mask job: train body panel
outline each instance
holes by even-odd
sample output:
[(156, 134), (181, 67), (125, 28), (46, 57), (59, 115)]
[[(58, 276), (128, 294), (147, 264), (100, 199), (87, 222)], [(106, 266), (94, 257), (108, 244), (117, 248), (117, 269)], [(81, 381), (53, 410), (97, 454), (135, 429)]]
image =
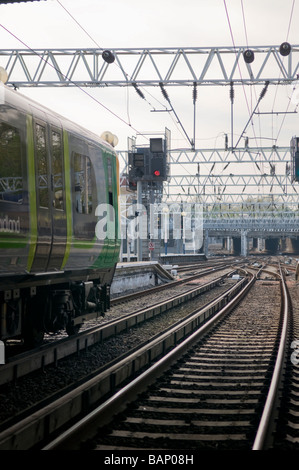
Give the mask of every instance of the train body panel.
[[(113, 148), (98, 137), (5, 86), (4, 91), (4, 102), (0, 104), (0, 292), (1, 308), (0, 339), (22, 335), (30, 310), (36, 312), (42, 305), (42, 297), (50, 304), (55, 304), (54, 310), (59, 311), (65, 325), (70, 318), (73, 325), (80, 322), (79, 306), (84, 315), (104, 304), (109, 304), (109, 291), (118, 257), (120, 245), (118, 207), (118, 160)], [(48, 325), (47, 330), (54, 331), (58, 329), (53, 323), (52, 314), (47, 310)], [(98, 301), (90, 302), (87, 297), (91, 291), (95, 301), (94, 289)], [(36, 326), (36, 320), (29, 321)], [(33, 315), (39, 319), (39, 313)]]

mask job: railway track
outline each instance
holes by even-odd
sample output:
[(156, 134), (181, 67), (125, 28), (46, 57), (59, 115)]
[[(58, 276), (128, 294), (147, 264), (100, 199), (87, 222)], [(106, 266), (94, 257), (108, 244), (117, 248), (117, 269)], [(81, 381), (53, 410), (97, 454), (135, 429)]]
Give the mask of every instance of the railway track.
[[(164, 290), (174, 289), (185, 284), (189, 282), (214, 273), (226, 269), (230, 267), (234, 267), (237, 269), (239, 263), (234, 260), (230, 262), (219, 262), (209, 263), (208, 267), (204, 266), (204, 264), (196, 264), (185, 266), (181, 266), (176, 270), (180, 272), (182, 277), (177, 280), (172, 281), (168, 283), (159, 285), (151, 288), (142, 290), (117, 297), (113, 298), (111, 301), (112, 306), (130, 301), (158, 293), (162, 292)], [(192, 272), (190, 275), (190, 270)]]
[(298, 423), (299, 409), (299, 395), (298, 391), (299, 377), (299, 284), (294, 278), (287, 277), (287, 285), (291, 308), (290, 335), (290, 339), (288, 343), (288, 350), (286, 363), (284, 384), (281, 393), (284, 398), (277, 417), (278, 426), (274, 438), (274, 442), (275, 448), (280, 449), (293, 451), (298, 450), (299, 442), (299, 427)]
[[(271, 446), (275, 413), (285, 357), (288, 325), (289, 305), (284, 279), (280, 274), (280, 280), (272, 281), (271, 292), (269, 296), (269, 282), (262, 281), (256, 282), (256, 276), (239, 292), (238, 296), (211, 319), (193, 332), (190, 336), (141, 375), (100, 406), (85, 418), (44, 448), (49, 449), (60, 448), (65, 449), (82, 445), (82, 435), (86, 447), (101, 450), (146, 450), (237, 449), (260, 449)], [(118, 409), (120, 414), (111, 421), (111, 416), (116, 414)]]
[[(130, 379), (132, 374), (140, 373), (144, 367), (146, 368), (159, 357), (163, 355), (186, 336), (196, 329), (199, 323), (203, 323), (209, 316), (213, 314), (229, 301), (247, 280), (243, 278), (240, 282), (231, 282), (230, 286), (222, 287), (222, 294), (215, 299), (211, 300), (194, 315), (190, 314), (186, 316), (183, 308), (182, 312), (184, 319), (178, 320), (175, 326), (170, 326), (162, 333), (156, 335), (153, 339), (153, 332), (140, 346), (140, 332), (136, 336), (136, 340), (139, 344), (132, 349), (131, 343), (126, 344), (128, 351), (120, 360), (118, 352), (116, 359), (110, 362), (109, 367), (101, 367), (97, 372), (98, 376), (94, 377), (94, 372), (83, 380), (76, 390), (71, 387), (66, 387), (56, 395), (52, 395), (50, 400), (43, 401), (39, 410), (31, 411), (28, 417), (28, 409), (25, 416), (19, 415), (17, 419), (6, 427), (0, 433), (0, 449), (8, 449), (29, 448), (36, 445), (48, 435), (71, 419), (80, 416), (87, 406), (92, 406), (109, 393), (110, 394), (121, 384)], [(112, 343), (118, 344), (121, 331), (119, 327), (121, 322), (129, 320), (119, 319), (110, 332)], [(159, 307), (155, 306), (156, 313), (161, 318), (165, 318), (165, 308), (163, 304)], [(131, 330), (136, 324), (136, 319), (140, 311), (130, 325), (123, 323), (124, 333)], [(208, 286), (193, 286), (191, 296), (197, 292), (197, 295)], [(59, 372), (54, 369), (54, 381), (58, 380)], [(216, 284), (222, 281), (223, 275), (212, 281)], [(101, 351), (106, 354), (107, 348), (99, 346)], [(178, 299), (173, 299), (173, 305), (177, 305)], [(75, 358), (73, 368), (77, 367)], [(32, 381), (31, 388), (36, 387)], [(144, 311), (142, 315), (144, 320)]]

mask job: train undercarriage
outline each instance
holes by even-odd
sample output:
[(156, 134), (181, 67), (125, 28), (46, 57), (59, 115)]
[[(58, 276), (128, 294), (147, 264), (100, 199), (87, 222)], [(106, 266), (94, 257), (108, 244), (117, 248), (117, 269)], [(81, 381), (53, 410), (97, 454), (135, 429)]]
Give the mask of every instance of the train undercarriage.
[(0, 339), (4, 341), (13, 338), (21, 338), (30, 347), (36, 346), (42, 342), (46, 333), (55, 334), (62, 331), (66, 331), (68, 335), (76, 334), (84, 321), (104, 315), (110, 307), (110, 286), (106, 284), (102, 285), (98, 280), (84, 282), (78, 281), (51, 285), (31, 286), (20, 289), (9, 289), (1, 292), (1, 308)]

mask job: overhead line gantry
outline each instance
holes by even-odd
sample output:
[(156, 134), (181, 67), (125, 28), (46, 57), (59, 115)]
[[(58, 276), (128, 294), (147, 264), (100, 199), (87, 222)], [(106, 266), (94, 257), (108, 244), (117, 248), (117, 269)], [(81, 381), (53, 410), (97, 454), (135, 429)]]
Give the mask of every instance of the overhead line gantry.
[[(68, 49), (0, 49), (0, 64), (8, 71), (8, 83), (21, 87), (32, 86), (77, 86), (118, 87), (131, 85), (146, 86), (158, 86), (162, 83), (166, 86), (191, 86), (195, 84), (203, 86), (211, 86), (228, 85), (232, 82), (236, 85), (247, 85), (264, 84), (267, 79), (272, 84), (289, 84), (298, 79), (299, 71), (299, 45), (293, 45), (287, 54), (282, 54), (281, 45), (255, 46), (249, 50), (245, 47), (199, 47), (159, 48), (121, 48), (109, 49), (115, 60), (109, 63), (103, 59), (103, 49), (96, 48)], [(49, 75), (49, 65), (53, 71)]]

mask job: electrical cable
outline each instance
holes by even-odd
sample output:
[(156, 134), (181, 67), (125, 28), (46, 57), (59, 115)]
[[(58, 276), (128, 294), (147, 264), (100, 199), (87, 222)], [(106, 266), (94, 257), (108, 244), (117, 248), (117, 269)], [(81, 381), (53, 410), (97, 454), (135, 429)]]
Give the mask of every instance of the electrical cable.
[[(60, 0), (56, 0), (57, 2), (65, 11), (72, 19), (88, 36), (97, 46), (99, 49), (104, 50), (94, 39), (87, 31), (76, 19), (70, 12), (66, 7), (64, 7)], [(133, 86), (138, 95), (143, 99), (153, 108), (154, 108), (152, 104), (147, 100), (144, 94), (140, 89), (136, 83)], [(181, 126), (187, 137), (188, 141), (192, 144), (183, 127), (173, 107), (169, 101), (170, 104), (172, 108), (171, 111), (173, 111), (176, 116), (178, 120), (178, 122)], [(129, 92), (127, 92), (127, 111), (128, 119), (130, 124), (129, 125), (131, 126), (130, 120), (129, 109)], [(159, 100), (146, 90), (143, 90), (147, 93), (154, 99), (162, 106), (164, 106), (166, 111), (168, 111), (166, 106), (162, 104)], [(123, 69), (121, 70), (125, 73), (126, 77), (131, 78)], [(114, 62), (117, 67), (121, 68), (120, 65)]]
[(295, 2), (295, 0), (293, 0), (291, 11), (289, 23), (287, 32), (286, 41), (288, 41), (289, 34), (290, 30), (293, 17)]
[[(232, 28), (231, 24), (227, 7), (226, 2), (226, 0), (223, 0), (226, 13), (226, 15), (229, 27), (231, 38), (235, 51), (237, 57), (236, 48), (236, 47), (232, 30)], [(243, 88), (243, 90), (247, 106), (248, 112), (250, 115), (250, 111), (246, 93), (245, 90), (244, 85), (242, 82)], [(238, 67), (241, 79), (243, 83), (243, 80), (242, 75), (239, 63), (238, 61)]]
[[(60, 0), (56, 0), (56, 1), (78, 26), (91, 40), (99, 49), (103, 51), (104, 50), (98, 43), (88, 32), (77, 20), (66, 7), (62, 4)], [(127, 104), (127, 110), (128, 124), (131, 128), (132, 127), (131, 122), (129, 106), (129, 92), (127, 88), (127, 100), (126, 98)], [(146, 99), (140, 90), (135, 87), (135, 88), (139, 95), (140, 96), (147, 101)], [(113, 62), (120, 68), (121, 68), (118, 63)], [(124, 72), (127, 77), (129, 75)], [(149, 104), (151, 107), (150, 103)]]
[(265, 85), (260, 94), (260, 96), (256, 105), (251, 115), (250, 116), (248, 121), (237, 142), (237, 143), (234, 148), (236, 148), (238, 145), (244, 133), (245, 132), (248, 125), (252, 118), (252, 117), (260, 103), (260, 102), (264, 97), (266, 93), (270, 82), (268, 81), (266, 81)]
[(162, 82), (159, 83), (159, 84), (162, 94), (171, 107), (171, 110), (175, 115), (185, 135), (191, 146), (192, 148), (193, 146), (193, 144), (188, 135), (177, 114), (172, 105), (170, 99), (166, 90)]
[(29, 50), (38, 57), (48, 65), (53, 68), (56, 72), (63, 76), (63, 78), (73, 85), (102, 107), (118, 119), (131, 128), (138, 132), (138, 130), (136, 129), (121, 117), (102, 103), (96, 98), (89, 93), (80, 86), (73, 81), (66, 75), (64, 74), (59, 70), (52, 64), (50, 63), (42, 56), (36, 51), (29, 46), (23, 41), (19, 38), (7, 28), (3, 25), (0, 22), (0, 27), (10, 34), (13, 37), (22, 44)]
[(84, 32), (96, 45), (98, 48), (103, 50), (101, 47), (87, 31), (75, 18), (64, 6), (60, 1), (61, 0), (56, 0), (57, 2), (65, 11), (72, 19)]
[[(237, 144), (233, 147), (233, 112), (234, 96), (233, 81), (231, 81), (230, 86), (231, 113), (231, 134), (232, 134), (231, 138), (232, 142), (231, 147), (231, 151), (233, 152), (239, 143), (248, 125), (251, 120), (253, 115), (252, 110), (252, 92), (251, 95), (251, 107), (249, 104), (243, 81), (242, 73), (240, 67), (239, 60), (238, 63), (238, 67), (240, 75), (242, 82), (243, 91), (247, 107), (248, 112), (250, 117), (246, 126), (242, 133), (239, 137)], [(236, 47), (230, 19), (227, 6), (225, 0), (224, 1), (224, 5), (232, 42), (235, 50), (236, 56), (236, 61), (237, 59)], [(242, 15), (245, 34), (246, 44), (248, 48), (248, 38), (243, 1), (241, 0)], [(254, 127), (252, 121), (252, 128), (255, 140), (257, 146), (257, 139)], [(225, 170), (223, 168), (222, 172)], [(254, 89), (255, 91), (255, 86)]]
[[(247, 29), (246, 22), (245, 11), (244, 7), (243, 0), (241, 0), (241, 5), (243, 22), (245, 37), (247, 49), (249, 48), (249, 43)], [(253, 84), (253, 88), (255, 96), (255, 100), (257, 101), (256, 87)], [(260, 134), (261, 136), (261, 126), (260, 115), (258, 118), (259, 122), (259, 126)], [(257, 136), (256, 136), (254, 128), (253, 127), (254, 138), (255, 136), (256, 146), (257, 144)], [(253, 94), (251, 90), (251, 105), (250, 107), (252, 111), (253, 102), (252, 104), (252, 96)]]
[(242, 15), (243, 19), (244, 30), (245, 32), (246, 43), (247, 49), (249, 46), (248, 37), (247, 32), (245, 16), (243, 1), (244, 0), (241, 0)]
[[(294, 13), (295, 0), (293, 0), (292, 3), (291, 11), (288, 26), (286, 37), (286, 41), (288, 41), (290, 30)], [(284, 124), (286, 118), (286, 114), (288, 111), (290, 104), (291, 100), (291, 96), (289, 99), (289, 103), (287, 104), (287, 108), (283, 118), (282, 121), (282, 122), (278, 131), (276, 139), (273, 139), (277, 142), (279, 135)], [(274, 111), (274, 106), (276, 101), (278, 89), (278, 83), (276, 86), (275, 94), (272, 107), (272, 114)], [(273, 116), (272, 118), (272, 130), (273, 128)], [(294, 92), (294, 88), (292, 94), (292, 96)]]
[[(237, 55), (235, 42), (228, 10), (226, 3), (226, 0), (223, 0), (227, 19), (231, 37), (234, 48), (235, 49), (236, 59), (237, 61)], [(240, 67), (239, 60), (238, 62), (238, 66), (240, 77), (242, 82), (242, 86), (245, 99), (248, 112), (248, 114), (252, 116), (247, 96), (243, 81), (242, 73)], [(248, 41), (247, 31), (246, 27), (245, 18), (245, 14), (243, 4), (242, 2), (243, 21), (245, 29), (246, 41)], [(252, 128), (255, 140), (257, 146), (257, 139), (254, 127)], [(252, 125), (253, 127), (253, 122)]]
[[(65, 11), (72, 19), (82, 30), (94, 43), (99, 49), (103, 51), (104, 50), (98, 43), (88, 32), (77, 20), (70, 12), (60, 1), (61, 0), (56, 0), (57, 2)], [(133, 86), (136, 91), (140, 97), (146, 101), (149, 105), (149, 106), (153, 107), (151, 103), (146, 99), (144, 95), (141, 91), (137, 86), (137, 84), (133, 84)], [(130, 127), (131, 127), (131, 122), (129, 110), (129, 90), (127, 90), (127, 114)], [(126, 77), (130, 78), (128, 74), (122, 69), (123, 72), (125, 73)], [(120, 68), (121, 68), (120, 65), (114, 62), (114, 64)]]

